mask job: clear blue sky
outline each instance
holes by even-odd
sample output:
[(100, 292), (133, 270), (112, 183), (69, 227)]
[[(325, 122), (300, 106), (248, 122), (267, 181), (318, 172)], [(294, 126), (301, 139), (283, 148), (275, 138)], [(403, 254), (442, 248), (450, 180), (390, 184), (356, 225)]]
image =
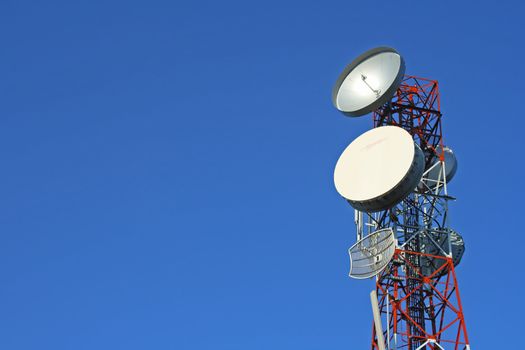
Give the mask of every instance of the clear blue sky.
[(407, 73), (440, 80), (445, 141), (458, 155), (459, 168), (449, 191), (459, 199), (451, 208), (452, 226), (464, 236), (467, 251), (457, 271), (473, 350), (519, 348), (523, 316), (523, 192), (524, 6), (522, 2), (396, 1), (342, 1), (336, 2), (262, 1), (5, 1), (1, 4), (0, 107), (0, 348), (12, 350), (173, 349), (181, 350), (366, 349), (370, 341), (371, 317), (368, 295), (373, 282), (348, 279), (348, 247), (354, 243), (353, 211), (333, 189), (332, 170), (341, 151), (352, 139), (372, 126), (369, 118), (348, 119), (331, 107), (330, 90), (341, 69), (357, 55), (374, 46), (392, 45), (406, 58)]

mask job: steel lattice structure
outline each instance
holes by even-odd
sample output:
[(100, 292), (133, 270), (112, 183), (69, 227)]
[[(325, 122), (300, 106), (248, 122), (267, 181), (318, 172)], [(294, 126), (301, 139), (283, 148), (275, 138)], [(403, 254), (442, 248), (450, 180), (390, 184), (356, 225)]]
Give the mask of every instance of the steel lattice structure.
[[(469, 344), (454, 267), (451, 258), (397, 249), (390, 267), (378, 276), (376, 287), (379, 298), (379, 306), (383, 317), (388, 323), (384, 336), (391, 349), (469, 349)], [(427, 276), (416, 263), (422, 258), (429, 258), (443, 262), (441, 266)], [(372, 349), (379, 349), (376, 338), (375, 328), (372, 330)]]
[[(411, 76), (405, 76), (391, 101), (373, 112), (374, 127), (393, 125), (401, 127), (409, 132), (425, 154), (425, 172), (419, 186), (404, 200), (390, 209), (375, 213), (356, 212), (357, 240), (361, 239), (368, 234), (383, 228), (392, 228), (396, 234), (398, 245), (393, 259), (385, 270), (376, 277), (376, 289), (379, 301), (379, 310), (387, 329), (383, 331), (388, 349), (407, 349), (411, 350), (432, 349), (470, 349), (454, 267), (451, 243), (455, 237), (447, 222), (448, 202), (455, 199), (448, 194), (444, 157), (444, 146), (442, 132), (439, 90), (437, 81)], [(432, 169), (441, 166), (438, 181), (425, 178)], [(374, 328), (373, 330), (371, 349), (379, 349)]]

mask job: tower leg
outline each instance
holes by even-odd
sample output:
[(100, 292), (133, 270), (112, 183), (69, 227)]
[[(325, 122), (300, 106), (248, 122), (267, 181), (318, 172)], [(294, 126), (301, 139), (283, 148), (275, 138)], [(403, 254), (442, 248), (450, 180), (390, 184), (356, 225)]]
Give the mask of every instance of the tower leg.
[[(383, 337), (387, 337), (386, 344), (395, 344), (392, 349), (425, 350), (430, 349), (435, 350), (439, 349), (444, 350), (452, 349), (457, 350), (470, 348), (463, 313), (453, 262), (450, 257), (434, 256), (418, 252), (396, 249), (392, 263), (381, 274), (377, 280), (376, 289), (378, 300), (379, 314), (382, 319), (382, 323), (387, 329), (383, 331)], [(435, 271), (428, 276), (423, 274), (421, 268), (413, 264), (414, 258), (424, 256), (442, 260), (442, 265)], [(380, 350), (378, 343), (382, 337), (373, 330), (372, 349)], [(412, 297), (417, 294), (418, 298), (417, 312), (416, 317), (410, 311), (415, 305)]]

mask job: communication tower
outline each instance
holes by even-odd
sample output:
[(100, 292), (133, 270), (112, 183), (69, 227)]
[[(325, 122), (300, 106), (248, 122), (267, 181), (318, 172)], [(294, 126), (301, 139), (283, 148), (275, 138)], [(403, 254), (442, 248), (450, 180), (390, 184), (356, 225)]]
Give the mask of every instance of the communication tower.
[(346, 67), (337, 80), (332, 93), (332, 99), (335, 107), (350, 118), (372, 113), (373, 128), (352, 141), (339, 158), (334, 171), (334, 180), (337, 191), (355, 210), (355, 222), (357, 230), (357, 241), (349, 250), (351, 265), (349, 276), (358, 279), (375, 278), (375, 288), (370, 294), (374, 320), (372, 327), (371, 350), (470, 349), (455, 270), (463, 255), (465, 246), (462, 236), (448, 225), (448, 203), (456, 198), (448, 194), (448, 185), (457, 171), (457, 161), (453, 152), (444, 142), (442, 131), (442, 120), (438, 82), (405, 74), (405, 61), (394, 48), (380, 47), (365, 52)]

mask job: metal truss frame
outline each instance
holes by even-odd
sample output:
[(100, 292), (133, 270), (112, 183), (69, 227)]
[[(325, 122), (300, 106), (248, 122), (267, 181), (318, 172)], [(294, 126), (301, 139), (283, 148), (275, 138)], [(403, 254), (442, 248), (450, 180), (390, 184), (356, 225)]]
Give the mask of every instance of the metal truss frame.
[[(405, 76), (392, 100), (373, 113), (374, 127), (393, 125), (401, 127), (408, 131), (425, 154), (425, 172), (419, 185), (408, 197), (390, 209), (375, 213), (355, 212), (358, 240), (377, 230), (390, 227), (394, 230), (398, 246), (394, 258), (384, 271), (376, 277), (376, 289), (379, 300), (379, 308), (381, 315), (386, 316), (385, 336), (387, 349), (406, 349), (410, 350), (433, 349), (469, 349), (469, 345), (452, 258), (452, 251), (448, 221), (448, 201), (456, 199), (448, 195), (444, 156), (444, 148), (442, 132), (439, 90), (437, 81), (411, 76)], [(431, 179), (426, 176), (435, 167), (440, 167), (438, 179)], [(443, 234), (448, 241), (448, 247), (444, 247), (436, 241), (442, 241)], [(372, 341), (372, 349), (378, 349), (375, 332)], [(453, 326), (457, 326), (456, 336), (450, 336)], [(430, 261), (434, 264), (430, 269), (424, 265)], [(449, 313), (453, 316), (453, 320), (448, 320)], [(429, 250), (439, 255), (428, 254)]]
[[(453, 349), (457, 350), (470, 348), (453, 261), (450, 257), (436, 256), (412, 251), (397, 249), (391, 264), (377, 278), (377, 292), (380, 312), (383, 324), (388, 325), (383, 333), (386, 349), (427, 349), (438, 350)], [(412, 263), (423, 256), (437, 260), (441, 260), (441, 266), (428, 276), (417, 266)], [(375, 327), (372, 331), (372, 349), (379, 349), (376, 338)], [(413, 303), (415, 294), (419, 294), (417, 305)], [(422, 318), (413, 317), (416, 313)], [(413, 312), (416, 308), (418, 313)]]

